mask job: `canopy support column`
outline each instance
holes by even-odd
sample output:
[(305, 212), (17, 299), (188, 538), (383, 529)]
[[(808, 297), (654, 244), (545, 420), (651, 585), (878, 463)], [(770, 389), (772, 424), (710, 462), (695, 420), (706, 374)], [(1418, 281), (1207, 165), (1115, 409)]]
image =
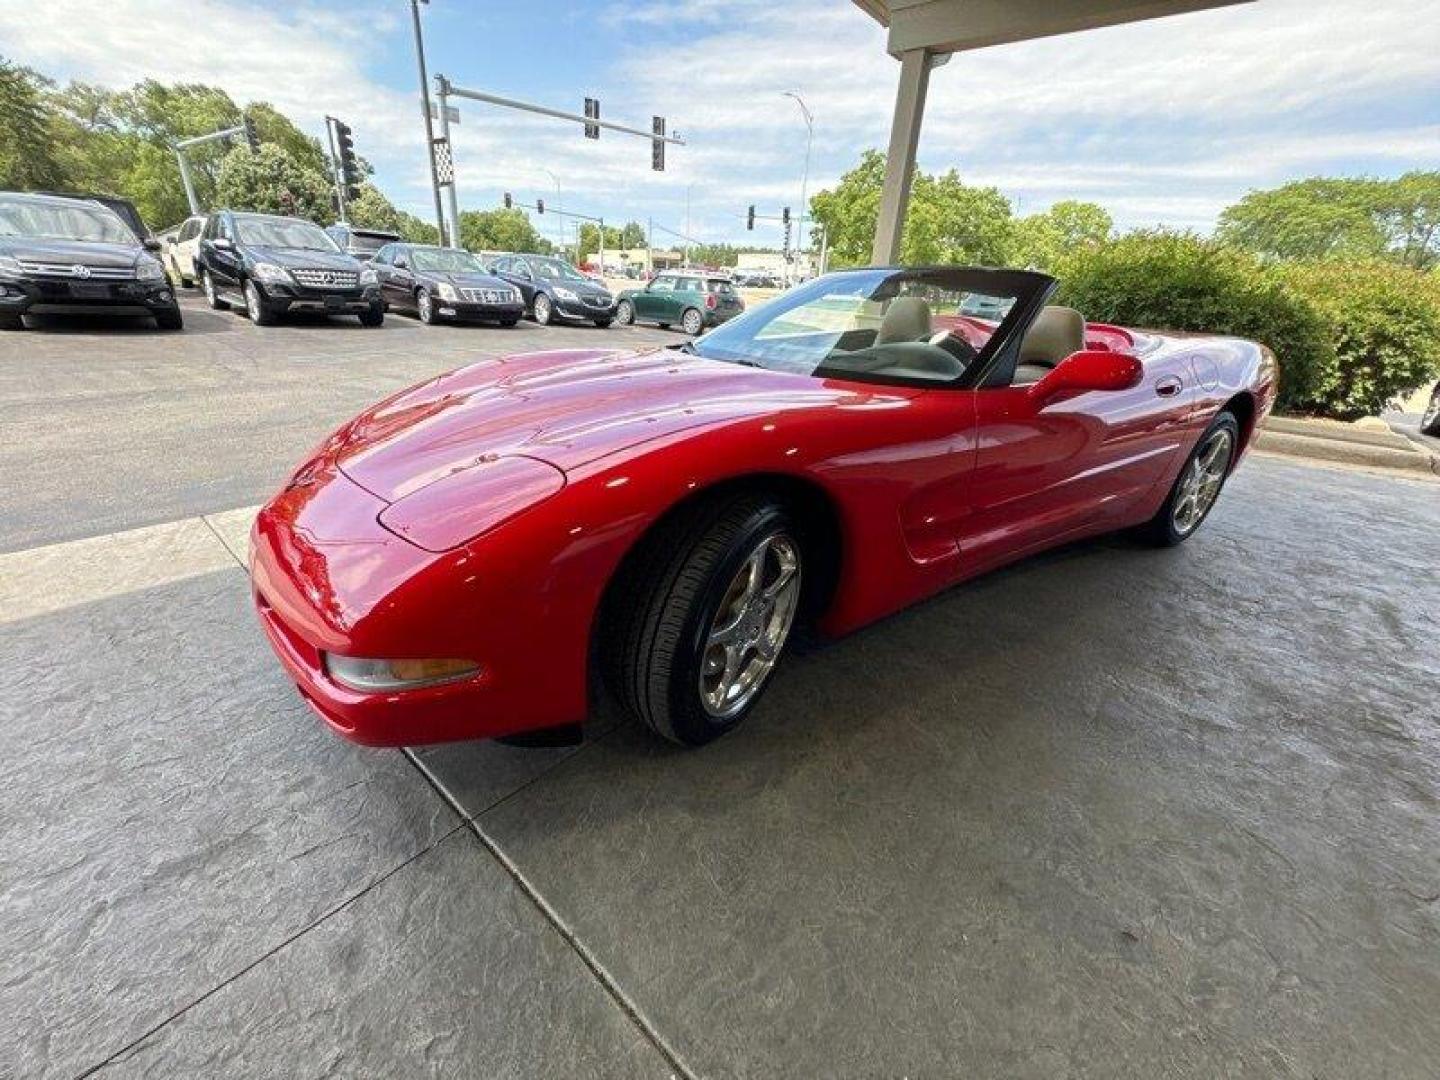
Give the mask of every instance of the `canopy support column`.
[(885, 176), (871, 260), (873, 265), (889, 265), (899, 262), (905, 215), (910, 193), (918, 141), (927, 95), (932, 56), (926, 48), (903, 52)]

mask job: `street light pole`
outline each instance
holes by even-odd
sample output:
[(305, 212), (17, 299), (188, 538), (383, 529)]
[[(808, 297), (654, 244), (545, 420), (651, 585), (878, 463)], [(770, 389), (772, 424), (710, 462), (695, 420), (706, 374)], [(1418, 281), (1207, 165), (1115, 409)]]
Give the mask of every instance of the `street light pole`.
[(430, 0), (410, 0), (419, 76), (421, 105), (426, 137), (426, 151), (432, 185), (435, 214), (441, 246), (446, 243), (445, 224), (435, 158), (434, 137), (429, 89), (419, 8), (420, 3), (428, 4)]
[(554, 184), (556, 192), (556, 207), (560, 241), (560, 248), (563, 255), (565, 247), (565, 218), (563, 214), (563, 196), (559, 179), (555, 173), (548, 168), (541, 167), (541, 171), (547, 173)]
[(808, 210), (807, 196), (808, 192), (808, 175), (813, 137), (813, 115), (797, 92), (786, 91), (782, 94), (795, 100), (800, 109), (807, 128), (807, 138), (802, 179), (799, 222), (805, 250), (809, 251), (809, 238), (805, 230), (805, 223)]

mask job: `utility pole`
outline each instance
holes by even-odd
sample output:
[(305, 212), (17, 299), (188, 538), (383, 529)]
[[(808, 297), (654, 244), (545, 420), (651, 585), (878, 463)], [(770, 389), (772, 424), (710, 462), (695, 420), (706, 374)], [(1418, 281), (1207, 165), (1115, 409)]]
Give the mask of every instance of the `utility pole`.
[(802, 249), (809, 250), (808, 235), (805, 231), (805, 222), (808, 209), (807, 195), (808, 183), (808, 175), (813, 137), (813, 115), (797, 92), (784, 92), (782, 96), (790, 97), (798, 104), (807, 127), (807, 138), (802, 179), (799, 221)]
[(335, 188), (338, 214), (340, 222), (348, 224), (347, 215), (347, 209), (341, 177), (339, 157), (336, 146), (334, 130), (335, 118), (326, 115), (326, 121), (327, 137), (329, 144), (332, 169), (332, 181)]
[(430, 0), (411, 0), (412, 17), (419, 76), (421, 106), (426, 138), (426, 149), (432, 185), (435, 212), (440, 244), (444, 245), (446, 241), (444, 217), (442, 208), (439, 182), (435, 158), (435, 146), (422, 29), (419, 11), (420, 3), (428, 4)]
[(448, 106), (449, 95), (452, 88), (445, 76), (437, 74), (435, 78), (437, 84), (441, 139), (450, 154), (450, 179), (447, 188), (447, 199), (450, 222), (449, 247), (460, 248), (460, 231), (457, 192), (457, 182), (454, 173), (453, 147), (450, 138), (450, 126)]
[(244, 134), (251, 145), (252, 152), (257, 152), (258, 146), (252, 122), (247, 118), (243, 119), (241, 124), (219, 130), (205, 135), (194, 137), (176, 142), (171, 147), (176, 157), (191, 214), (199, 214), (201, 211), (195, 191), (193, 181), (185, 151), (191, 147), (225, 139)]

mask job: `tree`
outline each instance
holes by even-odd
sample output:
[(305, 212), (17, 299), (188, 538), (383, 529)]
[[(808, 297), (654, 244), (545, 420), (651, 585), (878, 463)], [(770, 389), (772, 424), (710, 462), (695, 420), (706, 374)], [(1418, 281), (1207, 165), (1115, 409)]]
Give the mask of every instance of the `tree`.
[(1015, 265), (1049, 270), (1061, 259), (1077, 249), (1099, 245), (1109, 238), (1113, 229), (1113, 221), (1109, 213), (1097, 204), (1072, 200), (1065, 200), (1054, 204), (1049, 210), (1019, 219), (1014, 224), (1011, 254), (1008, 261)]
[(551, 244), (539, 235), (526, 213), (518, 208), (502, 209), (482, 211), (463, 211), (459, 221), (461, 246), (472, 251), (549, 252)]
[[(953, 169), (937, 177), (917, 171), (913, 182), (911, 199), (902, 242), (902, 261), (914, 263), (949, 262), (1000, 265), (1008, 260), (1013, 224), (1010, 204), (996, 188), (966, 186)], [(810, 202), (810, 216), (827, 230), (832, 263), (838, 266), (863, 264), (869, 262), (885, 170), (885, 158), (876, 150), (866, 150), (856, 168), (844, 174), (834, 190), (820, 191)]]
[(414, 215), (396, 208), (375, 186), (367, 181), (361, 184), (358, 198), (348, 204), (347, 209), (350, 222), (358, 227), (396, 232), (405, 240), (413, 243), (438, 244), (438, 232), (435, 226), (420, 219)]
[(1263, 256), (1276, 259), (1314, 259), (1341, 256), (1373, 257), (1382, 255), (1387, 242), (1373, 215), (1378, 198), (1375, 180), (1315, 177), (1266, 191), (1253, 191), (1221, 214), (1216, 232), (1217, 239)]
[(1387, 185), (1386, 197), (1374, 208), (1389, 249), (1397, 262), (1421, 270), (1428, 270), (1440, 263), (1440, 172), (1415, 171), (1406, 174)]
[(46, 86), (39, 77), (27, 69), (13, 65), (0, 58), (0, 160), (0, 189), (21, 189), (66, 187), (64, 169), (54, 155), (52, 135), (52, 110), (45, 96)]
[(642, 249), (648, 245), (648, 238), (645, 229), (637, 221), (629, 221), (622, 227), (619, 246), (625, 249)]
[[(597, 252), (599, 248), (599, 226), (594, 223), (586, 222), (581, 224), (577, 233), (577, 244), (576, 260), (577, 264), (583, 265), (588, 256)], [(623, 247), (623, 230), (613, 226), (605, 226), (604, 245), (607, 249), (615, 249)]]
[(331, 197), (331, 187), (324, 175), (304, 166), (279, 147), (272, 144), (263, 144), (257, 154), (244, 147), (233, 149), (223, 158), (218, 175), (217, 194), (220, 204), (236, 209), (301, 217), (323, 225), (335, 220)]

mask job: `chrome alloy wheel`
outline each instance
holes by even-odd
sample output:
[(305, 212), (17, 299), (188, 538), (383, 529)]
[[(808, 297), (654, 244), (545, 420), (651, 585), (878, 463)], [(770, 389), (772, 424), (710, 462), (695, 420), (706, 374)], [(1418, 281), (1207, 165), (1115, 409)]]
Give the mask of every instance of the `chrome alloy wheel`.
[(800, 599), (801, 562), (798, 544), (784, 532), (776, 532), (761, 540), (741, 565), (723, 597), (705, 638), (699, 679), (701, 699), (707, 713), (720, 719), (739, 713), (754, 698), (774, 668), (790, 632)]
[(217, 294), (213, 279), (210, 273), (207, 271), (203, 273), (203, 286), (207, 302), (212, 306), (217, 302)]
[(258, 323), (262, 316), (262, 302), (257, 288), (253, 282), (247, 281), (244, 292), (248, 315), (252, 322)]
[(1172, 521), (1175, 531), (1182, 536), (1188, 535), (1199, 525), (1214, 504), (1225, 479), (1234, 452), (1234, 441), (1230, 431), (1222, 428), (1212, 433), (1191, 460), (1180, 482), (1172, 512)]

